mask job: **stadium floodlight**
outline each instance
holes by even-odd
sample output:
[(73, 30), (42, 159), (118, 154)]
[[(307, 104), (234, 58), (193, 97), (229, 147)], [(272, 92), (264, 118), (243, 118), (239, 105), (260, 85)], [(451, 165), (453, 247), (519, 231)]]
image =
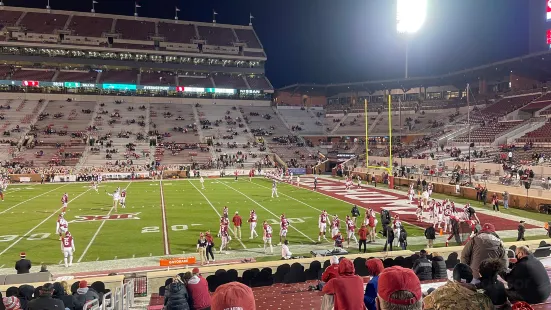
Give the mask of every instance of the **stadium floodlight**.
[[(427, 10), (427, 0), (397, 0), (397, 31), (398, 33), (407, 35), (415, 33), (420, 30), (426, 18)], [(406, 35), (405, 41), (406, 41), (405, 62), (405, 78), (408, 79), (408, 55), (409, 45), (408, 38)]]
[(397, 0), (397, 29), (398, 33), (414, 33), (418, 31), (422, 26), (426, 18), (427, 10), (427, 0)]

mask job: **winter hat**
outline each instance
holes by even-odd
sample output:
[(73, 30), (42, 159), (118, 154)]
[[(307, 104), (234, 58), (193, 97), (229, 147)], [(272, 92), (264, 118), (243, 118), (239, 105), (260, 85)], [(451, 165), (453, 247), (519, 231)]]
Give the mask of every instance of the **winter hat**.
[(20, 301), (17, 297), (13, 296), (9, 296), (11, 297), (4, 297), (3, 299), (3, 303), (5, 307), (6, 310), (12, 310), (21, 309)]
[(79, 283), (79, 288), (87, 288), (88, 286), (87, 281), (85, 280), (81, 280)]

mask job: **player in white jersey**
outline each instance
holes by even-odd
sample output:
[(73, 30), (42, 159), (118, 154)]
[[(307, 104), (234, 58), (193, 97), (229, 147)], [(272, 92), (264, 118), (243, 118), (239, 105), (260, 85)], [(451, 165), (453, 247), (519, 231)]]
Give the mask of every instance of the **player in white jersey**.
[(332, 220), (331, 223), (331, 230), (332, 238), (333, 238), (339, 233), (340, 225), (340, 220), (338, 217), (338, 215), (335, 215)]
[(120, 198), (119, 201), (122, 208), (125, 208), (126, 206), (125, 199), (126, 201), (126, 190), (122, 190), (120, 194)]
[(204, 180), (203, 176), (200, 176), (200, 182), (203, 190), (204, 188), (205, 190), (204, 184)]
[(99, 193), (98, 188), (98, 183), (96, 181), (92, 181), (91, 184), (91, 188), (96, 191), (96, 193), (100, 194)]
[(222, 254), (225, 249), (227, 252), (229, 241), (229, 237), (228, 226), (226, 225), (222, 225), (220, 231), (221, 241), (220, 254)]
[(360, 175), (358, 175), (356, 176), (357, 182), (357, 187), (360, 188), (361, 186), (362, 179)]
[(64, 213), (61, 213), (58, 217), (58, 219), (56, 225), (56, 233), (60, 234), (59, 235), (59, 240), (63, 239), (62, 238), (62, 235), (66, 233), (68, 230), (68, 223), (64, 218)]
[(229, 208), (226, 206), (224, 206), (223, 211), (223, 217), (227, 219), (229, 219)]
[(289, 175), (289, 182), (292, 183), (293, 176), (293, 172), (290, 172)]
[(286, 219), (284, 214), (282, 214), (280, 218), (280, 241), (278, 245), (282, 245), (286, 239), (287, 233), (288, 231), (289, 221)]
[(111, 193), (107, 193), (108, 195), (113, 197), (113, 204), (112, 208), (114, 208), (115, 212), (117, 212), (119, 200), (120, 200), (120, 193), (118, 189)]
[(254, 210), (251, 210), (249, 219), (248, 220), (250, 227), (251, 234), (249, 239), (253, 239), (255, 236), (258, 237), (258, 235), (256, 231), (255, 231), (257, 223), (257, 216)]
[(267, 250), (267, 246), (269, 246), (270, 252), (269, 254), (273, 254), (272, 237), (272, 235), (273, 231), (271, 226), (266, 221), (263, 226), (264, 226), (263, 240), (264, 242), (264, 250), (265, 254), (268, 254), (266, 250)]
[(327, 240), (326, 236), (327, 224), (328, 220), (328, 216), (326, 210), (323, 210), (319, 217), (319, 221), (318, 225), (319, 229), (318, 242), (322, 241), (321, 240), (321, 236), (323, 235), (324, 240)]
[(348, 190), (349, 190), (352, 184), (352, 183), (348, 177), (345, 182), (345, 189)]
[(431, 184), (430, 182), (427, 187), (427, 191), (429, 195), (429, 197), (432, 196), (433, 186), (432, 182)]
[(350, 241), (350, 239), (353, 239), (356, 244), (358, 244), (357, 237), (356, 239), (355, 232), (355, 225), (354, 221), (349, 216), (346, 217), (347, 235), (347, 247), (349, 247)]
[(300, 176), (297, 175), (296, 180), (296, 186), (299, 187), (300, 187)]
[(412, 202), (413, 200), (414, 195), (415, 197), (415, 192), (413, 183), (411, 184), (410, 184), (408, 192), (408, 196), (409, 202)]
[(444, 211), (444, 218), (443, 216), (444, 223), (444, 232), (448, 232), (451, 231), (451, 216), (453, 215), (453, 211), (451, 206), (449, 205), (447, 205)]
[(274, 198), (274, 193), (277, 199), (279, 196), (278, 197), (277, 186), (277, 182), (274, 178), (272, 181), (272, 198)]
[(102, 176), (100, 173), (97, 178), (99, 184), (101, 184), (102, 180)]
[(75, 251), (75, 243), (73, 238), (69, 231), (65, 231), (65, 238), (64, 236), (61, 240), (61, 248), (64, 258), (64, 264), (66, 268), (72, 266), (73, 256), (73, 255)]
[(68, 204), (68, 194), (65, 192), (61, 199), (62, 204), (62, 208), (63, 208), (62, 212), (65, 212), (67, 208)]

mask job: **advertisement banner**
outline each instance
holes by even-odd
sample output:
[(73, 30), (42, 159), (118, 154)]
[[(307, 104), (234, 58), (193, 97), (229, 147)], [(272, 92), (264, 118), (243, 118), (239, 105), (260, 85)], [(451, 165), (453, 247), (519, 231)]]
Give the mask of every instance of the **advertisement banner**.
[(288, 168), (289, 172), (294, 174), (295, 175), (307, 174), (306, 173), (306, 168)]

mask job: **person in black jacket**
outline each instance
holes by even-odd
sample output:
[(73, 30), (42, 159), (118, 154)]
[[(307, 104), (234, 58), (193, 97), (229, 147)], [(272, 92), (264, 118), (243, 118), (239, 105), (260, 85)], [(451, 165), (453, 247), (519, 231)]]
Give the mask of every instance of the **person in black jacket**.
[(518, 232), (517, 241), (521, 241), (519, 240), (525, 241), (524, 235), (525, 231), (525, 227), (524, 225), (525, 221), (521, 220), (519, 223), (518, 228)]
[(420, 281), (432, 280), (433, 276), (432, 275), (432, 263), (427, 257), (427, 253), (425, 250), (421, 250), (420, 253), (420, 258), (415, 261), (412, 268), (415, 273), (418, 277)]
[(26, 254), (27, 253), (24, 252), (20, 253), (20, 260), (16, 262), (15, 267), (16, 272), (17, 270), (17, 274), (22, 274), (29, 273), (32, 266), (31, 261), (27, 259), (26, 258)]
[(191, 301), (187, 289), (185, 285), (179, 276), (175, 276), (172, 283), (166, 288), (164, 304), (164, 310), (191, 310), (189, 305)]
[(353, 220), (355, 224), (356, 222), (356, 218), (360, 216), (360, 212), (357, 206), (355, 205), (354, 205), (351, 210), (352, 220)]
[(433, 243), (436, 237), (436, 232), (433, 224), (429, 224), (431, 225), (425, 230), (424, 234), (427, 240), (427, 248), (431, 248), (433, 247)]
[(519, 301), (524, 301), (530, 304), (534, 304), (541, 303), (547, 299), (551, 292), (551, 286), (549, 277), (545, 268), (541, 262), (535, 258), (526, 246), (521, 246), (516, 248), (516, 255), (517, 261), (509, 272), (505, 274), (501, 274), (502, 278), (507, 281), (508, 287), (506, 291), (509, 301), (512, 303)]
[(390, 252), (392, 249), (394, 238), (394, 232), (391, 226), (387, 224), (386, 229), (386, 235), (387, 239), (385, 243), (383, 251), (387, 251), (387, 245), (389, 245)]
[(400, 227), (399, 239), (399, 243), (402, 250), (406, 250), (407, 248), (407, 232), (403, 226)]
[(62, 301), (57, 299), (53, 299), (52, 296), (54, 289), (52, 283), (45, 283), (40, 290), (39, 297), (32, 300), (28, 303), (27, 310), (42, 310), (46, 309), (57, 310), (63, 310), (65, 309), (64, 305)]
[(476, 288), (484, 290), (484, 294), (488, 296), (492, 301), (493, 305), (497, 308), (501, 308), (507, 304), (507, 296), (504, 284), (497, 278), (499, 272), (503, 271), (505, 268), (501, 260), (497, 259), (490, 258), (485, 260), (480, 264), (479, 271), (480, 275), (481, 275), (479, 283), (475, 284)]
[(447, 279), (448, 277), (447, 272), (446, 263), (444, 259), (439, 253), (435, 252), (432, 255), (432, 271), (433, 279)]

